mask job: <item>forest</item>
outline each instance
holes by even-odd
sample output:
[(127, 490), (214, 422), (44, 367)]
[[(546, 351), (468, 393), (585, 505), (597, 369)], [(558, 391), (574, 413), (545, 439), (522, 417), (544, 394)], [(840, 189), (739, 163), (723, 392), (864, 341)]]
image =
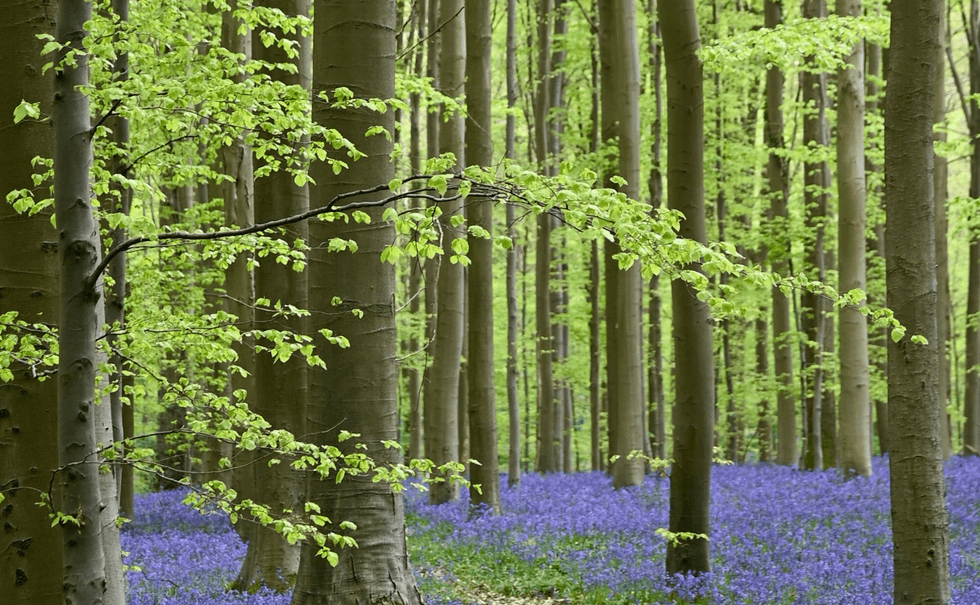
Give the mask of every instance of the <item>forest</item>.
[(800, 0), (179, 0), (0, 0), (0, 123), (5, 136), (0, 155), (0, 454), (0, 605), (422, 605), (493, 603), (980, 604), (980, 143), (980, 0)]

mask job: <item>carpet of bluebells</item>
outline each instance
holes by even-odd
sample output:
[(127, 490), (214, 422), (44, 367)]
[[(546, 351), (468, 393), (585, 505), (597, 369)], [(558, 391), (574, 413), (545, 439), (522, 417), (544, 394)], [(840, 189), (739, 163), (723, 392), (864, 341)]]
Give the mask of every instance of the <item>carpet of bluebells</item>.
[[(410, 547), (420, 587), (430, 605), (452, 605), (479, 602), (513, 603), (516, 596), (569, 603), (659, 603), (670, 590), (684, 602), (749, 605), (801, 604), (868, 605), (891, 602), (891, 558), (887, 460), (878, 459), (871, 478), (845, 481), (832, 471), (812, 474), (769, 465), (714, 467), (712, 481), (712, 575), (667, 583), (663, 569), (667, 541), (655, 531), (668, 525), (669, 480), (650, 476), (642, 486), (615, 491), (608, 476), (598, 473), (522, 477), (520, 489), (502, 489), (504, 515), (469, 517), (466, 499), (437, 507), (426, 504), (426, 495), (410, 489), (405, 493)], [(237, 573), (246, 549), (223, 515), (203, 516), (180, 505), (181, 494), (161, 493), (138, 498), (136, 521), (127, 525), (122, 536), (128, 564), (142, 569), (128, 572), (130, 605), (288, 605), (289, 595), (227, 593), (226, 588)], [(954, 458), (946, 465), (954, 605), (980, 605), (980, 458)]]

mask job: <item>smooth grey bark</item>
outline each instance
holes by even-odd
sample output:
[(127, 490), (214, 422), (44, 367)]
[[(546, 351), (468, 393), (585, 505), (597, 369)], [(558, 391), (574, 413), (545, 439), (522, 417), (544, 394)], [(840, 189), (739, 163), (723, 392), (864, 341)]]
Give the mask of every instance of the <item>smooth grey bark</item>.
[[(838, 71), (838, 116), (837, 159), (839, 210), (838, 247), (840, 256), (839, 291), (843, 294), (856, 290), (866, 290), (865, 231), (864, 90), (864, 52), (862, 43), (856, 43), (845, 60), (848, 65)], [(856, 305), (844, 305), (839, 311), (840, 373), (839, 430), (841, 449), (840, 467), (846, 476), (871, 474), (869, 373), (867, 321), (857, 308), (867, 299), (862, 295)], [(836, 13), (841, 16), (861, 16), (861, 0), (837, 0)]]
[[(810, 470), (822, 470), (824, 463), (822, 445), (822, 426), (824, 375), (823, 366), (823, 340), (827, 324), (825, 318), (826, 306), (821, 296), (808, 291), (801, 294), (801, 326), (806, 338), (801, 370), (807, 378), (805, 427), (807, 436), (803, 467)], [(832, 184), (827, 160), (804, 161), (804, 196), (805, 220), (808, 230), (806, 250), (806, 272), (822, 282), (826, 280), (826, 270), (824, 262), (825, 231), (828, 203), (827, 190)], [(802, 74), (802, 96), (807, 109), (803, 119), (803, 141), (808, 148), (817, 151), (828, 146), (829, 142), (826, 108), (828, 104), (826, 74), (807, 71)], [(803, 4), (803, 16), (808, 19), (827, 17), (826, 1), (822, 0), (805, 0)], [(807, 61), (812, 63), (813, 58), (808, 56)]]
[[(507, 335), (507, 385), (509, 437), (508, 444), (508, 486), (514, 488), (520, 484), (520, 453), (521, 449), (520, 416), (518, 393), (517, 344), (519, 332), (518, 305), (516, 287), (517, 256), (514, 205), (506, 204), (506, 230), (512, 244), (506, 253), (506, 291), (508, 315)], [(515, 160), (515, 117), (512, 110), (516, 107), (517, 99), (516, 44), (516, 0), (507, 0), (507, 36), (506, 79), (508, 110), (506, 125), (505, 158)]]
[[(62, 605), (61, 534), (50, 527), (49, 509), (37, 506), (59, 464), (57, 401), (58, 379), (38, 380), (38, 375), (51, 368), (37, 368), (14, 361), (9, 368), (13, 375), (12, 381), (0, 382), (0, 493), (5, 498), (2, 504), (4, 532), (0, 533), (0, 593), (9, 605)], [(54, 78), (40, 73), (45, 60), (40, 53), (44, 43), (35, 36), (42, 33), (54, 34), (54, 21), (50, 18), (57, 5), (53, 2), (24, 3), (7, 0), (0, 2), (6, 25), (0, 27), (0, 53), (5, 59), (0, 70), (5, 85), (0, 90), (0, 113), (5, 119), (4, 143), (0, 148), (0, 194), (32, 187), (33, 156), (52, 157), (54, 153), (54, 129), (50, 121), (28, 119), (12, 125), (13, 110), (25, 99), (39, 103), (41, 115), (51, 116), (54, 96)], [(16, 311), (20, 320), (55, 327), (59, 322), (58, 233), (51, 223), (51, 207), (32, 216), (17, 213), (7, 201), (1, 201), (0, 214), (0, 313)], [(46, 191), (51, 182), (44, 182), (40, 189)]]
[[(768, 194), (770, 198), (770, 217), (773, 235), (769, 250), (769, 258), (773, 272), (783, 276), (788, 272), (791, 251), (787, 225), (788, 169), (787, 160), (779, 155), (779, 151), (784, 147), (782, 103), (783, 97), (783, 73), (777, 66), (766, 69), (766, 119), (765, 132), (766, 144), (769, 149), (767, 172)], [(797, 461), (797, 440), (796, 403), (793, 394), (793, 371), (792, 344), (789, 339), (792, 331), (789, 297), (775, 286), (772, 290), (772, 321), (774, 354), (774, 365), (777, 387), (777, 446), (776, 463), (784, 465), (795, 465)], [(781, 2), (766, 0), (764, 7), (766, 28), (774, 28), (782, 23)]]
[[(892, 0), (891, 45), (885, 120), (885, 158), (887, 217), (887, 304), (908, 332), (899, 342), (888, 340), (891, 502), (894, 570), (894, 603), (925, 605), (950, 603), (949, 525), (945, 505), (946, 494), (940, 431), (941, 399), (938, 389), (935, 244), (932, 110), (935, 91), (933, 84), (939, 67), (940, 1)], [(913, 342), (913, 335), (924, 336), (926, 344)]]
[[(434, 340), (432, 344), (433, 356), (424, 422), (425, 455), (438, 466), (458, 460), (460, 439), (458, 402), (459, 396), (460, 364), (463, 344), (463, 313), (464, 297), (462, 265), (444, 257), (440, 263), (435, 294), (436, 312)], [(455, 17), (462, 7), (462, 0), (440, 0), (440, 23), (445, 23), (440, 32), (440, 86), (443, 92), (453, 97), (459, 97), (463, 92), (465, 69), (465, 22), (462, 13)], [(460, 167), (464, 161), (464, 117), (458, 111), (439, 125), (439, 151), (454, 153)], [(439, 204), (442, 214), (439, 219), (443, 240), (442, 249), (449, 251), (451, 240), (464, 234), (450, 224), (451, 217), (462, 211), (462, 204), (459, 200)], [(430, 502), (436, 504), (456, 499), (459, 487), (448, 482), (436, 482), (430, 486)]]
[(88, 63), (86, 53), (76, 54), (73, 64), (61, 63), (69, 50), (82, 51), (85, 24), (91, 17), (91, 4), (82, 0), (63, 0), (58, 4), (56, 38), (63, 45), (53, 74), (55, 85), (52, 119), (55, 129), (54, 179), (56, 219), (59, 231), (58, 260), (61, 268), (59, 289), (58, 440), (60, 471), (54, 481), (60, 496), (54, 503), (58, 511), (73, 518), (62, 522), (62, 598), (66, 605), (99, 605), (112, 602), (112, 595), (122, 587), (108, 586), (107, 563), (103, 540), (103, 507), (97, 446), (98, 405), (105, 405), (95, 399), (97, 372), (100, 355), (95, 345), (105, 319), (101, 299), (102, 281), (90, 271), (101, 262), (101, 241), (92, 203), (89, 173), (93, 160), (89, 100), (82, 90), (88, 83)]
[[(318, 444), (338, 445), (345, 453), (353, 453), (354, 440), (367, 446), (365, 452), (380, 467), (400, 461), (400, 453), (382, 446), (384, 440), (396, 440), (398, 425), (394, 267), (379, 261), (380, 252), (394, 240), (394, 226), (381, 220), (383, 207), (365, 210), (372, 219), (370, 224), (313, 221), (310, 225), (311, 255), (309, 282), (311, 308), (318, 310), (310, 319), (317, 349), (327, 368), (309, 368), (310, 408), (308, 429)], [(381, 114), (368, 110), (336, 109), (317, 100), (320, 90), (329, 94), (342, 85), (367, 98), (391, 99), (395, 93), (395, 1), (389, 0), (368, 3), (318, 0), (314, 7), (313, 78), (314, 120), (341, 131), (365, 156), (350, 165), (338, 179), (324, 162), (313, 165), (312, 174), (317, 186), (310, 188), (311, 206), (343, 192), (388, 182), (393, 177), (392, 143), (383, 136), (364, 137), (368, 127), (379, 123), (390, 131), (394, 128), (392, 112)], [(374, 483), (370, 473), (335, 481), (333, 476), (310, 482), (308, 496), (335, 525), (349, 520), (358, 526), (351, 533), (359, 548), (341, 550), (336, 567), (315, 556), (316, 548), (305, 543), (291, 604), (376, 605), (422, 605), (407, 554), (402, 497), (385, 482)], [(355, 240), (359, 249), (353, 253), (329, 253), (324, 244), (336, 236)], [(342, 349), (326, 342), (319, 331), (325, 328), (349, 338), (350, 349)], [(338, 444), (336, 439), (339, 429), (361, 434), (359, 438)], [(363, 310), (363, 318), (354, 316), (353, 309)], [(331, 304), (335, 296), (343, 301), (338, 305)]]
[[(608, 271), (605, 278), (614, 286), (614, 296), (606, 299), (607, 312), (616, 319), (607, 333), (607, 350), (615, 349), (615, 355), (610, 355), (607, 370), (609, 384), (616, 383), (616, 397), (610, 399), (610, 409), (615, 408), (616, 435), (615, 448), (610, 451), (620, 457), (613, 465), (613, 483), (616, 488), (638, 485), (643, 481), (644, 464), (641, 458), (628, 458), (632, 451), (644, 452), (645, 436), (642, 357), (641, 270), (638, 262), (628, 269)], [(630, 199), (639, 199), (640, 166), (639, 51), (635, 4), (633, 0), (601, 0), (598, 4), (601, 89), (602, 139), (618, 141), (618, 174), (627, 181), (618, 189)], [(621, 250), (617, 243), (607, 242), (606, 252), (609, 257)]]
[[(479, 464), (470, 465), (470, 508), (486, 507), (497, 513), (501, 508), (495, 401), (493, 295), (493, 248), (492, 239), (474, 236), (471, 232), (469, 236), (470, 273), (469, 278), (469, 335), (470, 347), (467, 365), (469, 373), (469, 395), (468, 399), (471, 434), (471, 455)], [(491, 73), (492, 31), (490, 0), (469, 0), (465, 13), (467, 42), (466, 69), (467, 122), (466, 135), (466, 156), (468, 165), (493, 166), (493, 142), (491, 136)], [(468, 200), (469, 225), (481, 227), (491, 235), (493, 231), (493, 202), (488, 198), (472, 196)]]
[[(666, 459), (666, 414), (663, 380), (663, 359), (660, 282), (659, 275), (654, 275), (650, 280), (648, 286), (649, 319), (648, 344), (650, 355), (647, 365), (648, 369), (647, 380), (648, 418), (647, 429), (653, 457)], [(661, 169), (662, 131), (662, 108), (663, 102), (661, 82), (662, 68), (659, 21), (655, 18), (657, 13), (657, 0), (648, 0), (647, 7), (650, 22), (648, 28), (648, 68), (652, 78), (655, 112), (650, 127), (651, 145), (650, 149), (651, 163), (648, 185), (652, 215), (663, 206), (663, 181)]]
[[(672, 299), (674, 352), (676, 363), (675, 398), (670, 498), (670, 531), (709, 534), (710, 481), (714, 429), (714, 375), (711, 321), (709, 307), (695, 297), (688, 284), (679, 279), (671, 283)], [(679, 235), (705, 244), (706, 238), (703, 175), (703, 69), (697, 52), (701, 45), (694, 0), (684, 0), (657, 6), (663, 35), (664, 61), (666, 67), (668, 132), (667, 199), (671, 209), (681, 211), (686, 218), (680, 223)], [(668, 543), (665, 568), (669, 574), (709, 572), (711, 568), (709, 540), (697, 538)]]
[[(302, 355), (295, 354), (282, 363), (267, 352), (259, 352), (254, 357), (255, 383), (252, 409), (270, 423), (272, 430), (286, 430), (300, 438), (305, 435), (308, 391), (306, 362)], [(300, 544), (291, 545), (273, 529), (256, 525), (250, 533), (246, 556), (235, 582), (235, 589), (249, 591), (264, 585), (278, 591), (286, 591), (295, 581), (300, 559)], [(291, 466), (291, 461), (271, 452), (260, 452), (253, 470), (256, 500), (270, 506), (270, 513), (277, 518), (287, 510), (302, 510), (306, 487), (304, 474)], [(254, 221), (263, 222), (306, 212), (310, 209), (309, 188), (305, 185), (299, 186), (288, 172), (280, 170), (254, 182)], [(274, 307), (278, 301), (305, 310), (308, 306), (308, 275), (265, 257), (254, 269), (255, 298), (266, 298)], [(275, 80), (309, 91), (311, 86), (311, 51), (310, 38), (276, 30), (277, 36), (297, 42), (298, 57), (291, 60), (279, 45), (251, 44), (255, 59), (277, 64), (295, 63), (298, 71), (272, 70), (270, 76)], [(284, 317), (260, 308), (255, 311), (254, 323), (261, 329), (287, 330), (299, 334), (309, 334), (306, 317)], [(310, 0), (261, 0), (255, 5), (280, 10), (287, 16), (310, 16)], [(309, 223), (301, 221), (285, 228), (284, 242), (309, 241)], [(266, 455), (281, 461), (276, 466), (268, 466)], [(258, 340), (257, 345), (272, 347), (271, 343)]]
[[(866, 80), (866, 111), (870, 116), (880, 112), (879, 105), (881, 74), (881, 47), (867, 42), (866, 49), (867, 75)], [(886, 355), (882, 356), (879, 351), (886, 352), (889, 329), (883, 327), (874, 332), (869, 324), (869, 351), (870, 359), (881, 376), (887, 377), (887, 364)], [(883, 213), (881, 219), (871, 226), (873, 237), (867, 237), (867, 266), (869, 275), (881, 265), (873, 261), (883, 261), (885, 256), (884, 243), (884, 234)], [(876, 421), (874, 427), (877, 433), (879, 448), (882, 454), (887, 453), (887, 395), (872, 397)], [(866, 156), (866, 169), (869, 175), (876, 174), (883, 180), (882, 166), (874, 163), (870, 158)], [(883, 206), (883, 187), (876, 187), (876, 193), (881, 199)], [(943, 194), (936, 193), (941, 199), (945, 199), (945, 179), (942, 179)], [(944, 94), (938, 94), (936, 98), (942, 98)]]

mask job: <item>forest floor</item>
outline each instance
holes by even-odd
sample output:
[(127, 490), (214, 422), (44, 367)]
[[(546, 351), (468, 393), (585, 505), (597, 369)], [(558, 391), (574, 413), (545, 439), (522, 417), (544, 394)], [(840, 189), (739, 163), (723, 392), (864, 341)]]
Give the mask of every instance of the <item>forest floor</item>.
[[(471, 604), (522, 605), (663, 603), (669, 590), (663, 570), (666, 542), (656, 531), (668, 525), (669, 481), (651, 476), (639, 487), (616, 491), (603, 473), (580, 473), (564, 475), (524, 475), (519, 489), (502, 488), (504, 515), (468, 517), (467, 498), (437, 507), (426, 504), (427, 493), (405, 492), (410, 549), (420, 589), (430, 605)], [(672, 585), (679, 602), (750, 605), (802, 604), (869, 605), (891, 602), (892, 573), (887, 459), (877, 459), (872, 477), (843, 481), (834, 471), (810, 473), (768, 465), (714, 467), (712, 479), (712, 574)], [(126, 562), (143, 570), (129, 572), (130, 605), (289, 605), (289, 595), (228, 593), (226, 588), (236, 575), (246, 549), (223, 515), (202, 516), (180, 505), (180, 493), (142, 495), (137, 501), (137, 520), (124, 527), (123, 550), (129, 552)], [(954, 458), (946, 465), (954, 601), (959, 605), (980, 605), (980, 458)]]

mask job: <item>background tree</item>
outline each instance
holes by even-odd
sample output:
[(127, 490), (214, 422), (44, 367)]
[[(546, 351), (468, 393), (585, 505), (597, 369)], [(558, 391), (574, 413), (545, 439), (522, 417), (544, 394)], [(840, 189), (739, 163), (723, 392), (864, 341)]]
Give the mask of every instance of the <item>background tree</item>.
[[(607, 288), (606, 308), (608, 317), (614, 318), (607, 326), (607, 351), (616, 350), (609, 358), (607, 369), (608, 384), (615, 384), (614, 396), (610, 396), (611, 423), (615, 422), (615, 441), (610, 444), (610, 451), (620, 458), (613, 464), (613, 484), (618, 488), (642, 483), (644, 465), (640, 458), (629, 458), (632, 451), (644, 452), (644, 418), (643, 375), (641, 358), (642, 336), (642, 283), (639, 263), (623, 270), (618, 265), (617, 255), (623, 250), (616, 244), (606, 241), (606, 267), (614, 269), (606, 272)], [(630, 199), (639, 199), (640, 175), (639, 53), (635, 3), (631, 0), (600, 0), (599, 5), (599, 43), (602, 90), (602, 139), (617, 142), (619, 159), (617, 175), (626, 182), (618, 187)]]
[[(865, 222), (864, 101), (864, 44), (856, 43), (846, 60), (847, 66), (838, 71), (838, 123), (837, 154), (839, 207), (840, 291), (846, 293), (856, 290), (862, 291), (851, 304), (841, 307), (839, 312), (840, 358), (840, 380), (841, 388), (839, 418), (841, 445), (841, 467), (846, 474), (870, 475), (871, 471), (870, 431), (871, 417), (868, 358), (867, 321), (857, 308), (865, 303)], [(837, 15), (861, 16), (860, 0), (837, 0)]]
[[(493, 266), (493, 246), (491, 238), (493, 227), (493, 200), (487, 197), (471, 196), (469, 200), (469, 252), (472, 263), (469, 279), (469, 318), (470, 348), (467, 366), (469, 373), (469, 404), (471, 435), (471, 454), (478, 464), (471, 466), (470, 502), (472, 506), (485, 506), (496, 512), (500, 511), (500, 488), (497, 446), (494, 367)], [(467, 114), (466, 141), (466, 157), (468, 165), (487, 167), (493, 165), (493, 144), (491, 136), (491, 8), (489, 0), (471, 0), (465, 13), (467, 42), (466, 69)], [(487, 233), (476, 232), (477, 227)]]
[[(445, 257), (438, 268), (436, 299), (436, 324), (433, 343), (433, 357), (428, 394), (432, 396), (426, 401), (424, 415), (424, 435), (426, 456), (438, 465), (458, 460), (460, 442), (458, 408), (460, 365), (463, 343), (463, 302), (464, 296), (463, 265)], [(440, 0), (440, 50), (440, 85), (444, 93), (455, 99), (463, 93), (465, 69), (465, 20), (462, 1), (457, 0)], [(441, 153), (453, 153), (459, 166), (464, 166), (464, 119), (461, 112), (453, 111), (439, 126), (439, 149)], [(441, 204), (440, 228), (442, 232), (443, 249), (449, 251), (453, 240), (463, 234), (453, 223), (454, 217), (462, 217), (462, 200)], [(433, 484), (429, 497), (433, 505), (457, 498), (458, 487), (449, 482)]]

